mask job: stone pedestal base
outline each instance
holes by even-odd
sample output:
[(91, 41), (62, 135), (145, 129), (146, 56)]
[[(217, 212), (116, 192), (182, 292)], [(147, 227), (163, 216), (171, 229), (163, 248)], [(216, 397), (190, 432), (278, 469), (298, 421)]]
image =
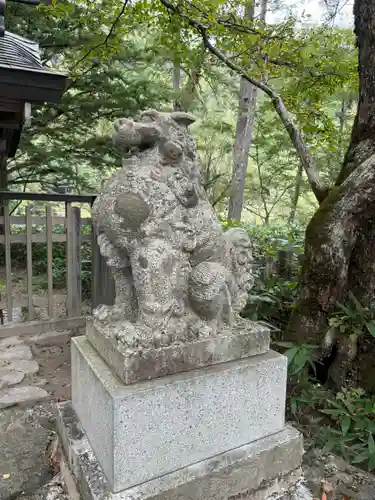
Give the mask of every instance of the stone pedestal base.
[(287, 361), (285, 357), (271, 351), (261, 355), (130, 385), (123, 385), (84, 336), (72, 339), (72, 402), (74, 408), (112, 491), (117, 492), (187, 467), (283, 430), (284, 424)]
[(91, 345), (95, 348), (106, 363), (124, 384), (131, 384), (152, 379), (189, 371), (205, 367), (245, 358), (265, 353), (269, 350), (270, 340), (269, 330), (263, 325), (246, 320), (242, 320), (237, 329), (229, 330), (215, 337), (209, 337), (187, 343), (175, 344), (166, 347), (145, 349), (140, 352), (127, 353), (126, 347), (115, 339), (110, 325), (98, 331), (92, 319), (87, 319), (86, 335)]
[(267, 437), (188, 466), (137, 485), (117, 493), (111, 493), (108, 483), (77, 417), (70, 403), (59, 403), (57, 410), (58, 432), (70, 467), (82, 496), (82, 500), (267, 500), (275, 493), (280, 493), (296, 482), (300, 475), (300, 466), (302, 458), (302, 437), (297, 431), (290, 427)]

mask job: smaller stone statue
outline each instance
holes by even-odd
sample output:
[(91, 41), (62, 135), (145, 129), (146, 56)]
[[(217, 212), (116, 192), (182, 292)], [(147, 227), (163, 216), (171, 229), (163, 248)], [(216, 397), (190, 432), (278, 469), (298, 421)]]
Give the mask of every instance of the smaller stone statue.
[(178, 342), (187, 342), (206, 336), (219, 335), (239, 326), (241, 322), (239, 315), (246, 303), (248, 292), (252, 285), (251, 263), (252, 259), (251, 245), (247, 232), (239, 227), (224, 232), (200, 182), (200, 174), (194, 141), (188, 132), (188, 126), (195, 121), (191, 115), (179, 112), (168, 114), (150, 110), (133, 119), (121, 119), (115, 123), (113, 141), (123, 156), (123, 167), (110, 178), (93, 207), (93, 218), (97, 231), (100, 250), (113, 272), (116, 288), (116, 298), (113, 306), (101, 306), (94, 311), (94, 322), (97, 329), (110, 325), (114, 336), (130, 349), (165, 346)]

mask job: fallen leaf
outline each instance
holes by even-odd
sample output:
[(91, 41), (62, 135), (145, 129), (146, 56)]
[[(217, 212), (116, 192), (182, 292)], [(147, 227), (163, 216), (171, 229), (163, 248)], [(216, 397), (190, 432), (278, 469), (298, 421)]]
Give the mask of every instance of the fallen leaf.
[(8, 473), (4, 474), (3, 475), (3, 479), (8, 479), (10, 476), (10, 474)]

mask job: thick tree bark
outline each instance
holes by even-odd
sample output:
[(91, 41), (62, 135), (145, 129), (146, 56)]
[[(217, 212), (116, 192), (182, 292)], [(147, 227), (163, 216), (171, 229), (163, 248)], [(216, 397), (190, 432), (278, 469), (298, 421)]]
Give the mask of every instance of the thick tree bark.
[(342, 301), (346, 296), (349, 290), (349, 277), (353, 251), (366, 222), (375, 216), (375, 155), (373, 155), (357, 167), (353, 172), (341, 185), (334, 188), (315, 214), (307, 227), (305, 247), (305, 261), (302, 272), (298, 299), (288, 327), (288, 336), (298, 341), (304, 342), (309, 341), (318, 342), (327, 330), (327, 314), (333, 311), (338, 301)]
[[(246, 175), (248, 164), (249, 152), (251, 147), (253, 126), (256, 110), (257, 88), (246, 80), (244, 77), (241, 77), (240, 84), (240, 89), (235, 141), (233, 153), (232, 179), (228, 210), (228, 220), (232, 220), (241, 221), (244, 199), (244, 194)], [(267, 0), (262, 0), (261, 5), (260, 20), (264, 23), (267, 9)], [(247, 11), (246, 15), (249, 19), (253, 19), (254, 15), (254, 1)]]
[[(316, 343), (328, 341), (328, 314), (336, 309), (339, 302), (345, 302), (350, 291), (365, 307), (373, 299), (375, 287), (375, 4), (374, 0), (355, 0), (354, 10), (355, 22), (355, 31), (359, 53), (359, 98), (356, 118), (353, 127), (351, 141), (340, 173), (335, 186), (330, 192), (315, 214), (307, 228), (305, 250), (306, 257), (302, 272), (299, 295), (287, 331), (287, 337), (300, 342), (310, 341)], [(341, 342), (337, 359), (334, 364), (332, 372), (336, 386), (344, 385), (348, 363), (352, 358), (351, 348), (347, 342)], [(362, 385), (367, 383), (362, 376)]]

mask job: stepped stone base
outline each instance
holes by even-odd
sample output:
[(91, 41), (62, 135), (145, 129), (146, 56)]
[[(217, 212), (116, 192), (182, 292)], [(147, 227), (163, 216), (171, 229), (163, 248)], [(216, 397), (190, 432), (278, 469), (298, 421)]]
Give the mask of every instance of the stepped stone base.
[(72, 339), (72, 402), (75, 410), (112, 491), (117, 492), (187, 467), (215, 456), (284, 430), (285, 397), (287, 362), (285, 357), (271, 351), (264, 354), (236, 361), (216, 365), (132, 385), (123, 385), (84, 336)]
[(83, 500), (265, 500), (277, 497), (299, 479), (303, 448), (301, 435), (290, 426), (275, 434), (161, 476), (116, 493), (112, 492), (70, 402), (57, 404), (57, 422), (60, 439), (72, 473), (76, 481)]
[(269, 350), (270, 338), (269, 330), (264, 325), (246, 320), (239, 324), (240, 331), (232, 330), (215, 337), (210, 337), (186, 343), (174, 344), (166, 347), (146, 349), (140, 352), (127, 352), (126, 347), (114, 338), (112, 325), (98, 330), (92, 319), (87, 319), (86, 334), (89, 341), (108, 365), (124, 384), (131, 384), (143, 381), (189, 371), (201, 368), (265, 353)]

